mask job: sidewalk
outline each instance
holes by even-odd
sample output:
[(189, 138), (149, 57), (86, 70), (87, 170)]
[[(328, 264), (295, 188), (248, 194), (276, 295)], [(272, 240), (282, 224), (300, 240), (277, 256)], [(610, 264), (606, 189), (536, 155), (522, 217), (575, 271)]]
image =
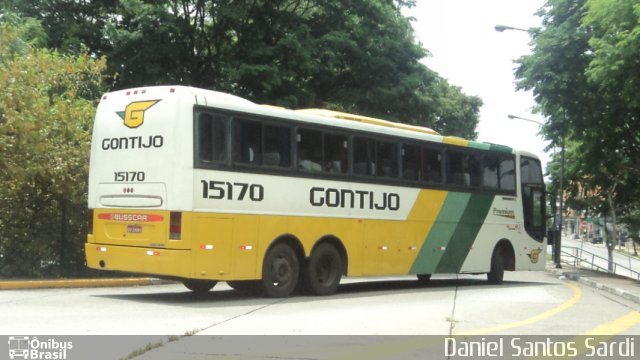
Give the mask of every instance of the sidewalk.
[(640, 281), (625, 277), (592, 270), (574, 267), (573, 265), (563, 263), (561, 269), (556, 269), (554, 263), (547, 263), (547, 271), (552, 273), (559, 277), (565, 277), (570, 280), (576, 281), (584, 285), (599, 289), (624, 298), (640, 305)]
[(54, 279), (32, 280), (0, 280), (0, 290), (19, 289), (54, 288), (71, 288), (94, 287), (136, 286), (161, 284), (167, 282), (162, 280), (151, 278), (95, 278), (97, 279), (88, 278), (86, 279)]

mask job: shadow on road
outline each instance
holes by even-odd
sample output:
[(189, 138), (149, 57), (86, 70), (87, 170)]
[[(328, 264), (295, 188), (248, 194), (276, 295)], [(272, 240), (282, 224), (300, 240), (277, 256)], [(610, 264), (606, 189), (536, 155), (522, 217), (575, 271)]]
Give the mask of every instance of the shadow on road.
[[(459, 291), (472, 288), (484, 288), (488, 291), (500, 291), (500, 289), (546, 285), (551, 285), (553, 283), (528, 281), (506, 281), (501, 285), (489, 285), (484, 278), (459, 277), (461, 278), (434, 278), (426, 284), (420, 283), (414, 279), (385, 279), (359, 280), (355, 282), (343, 282), (335, 295), (321, 297), (298, 294), (286, 299), (273, 299), (237, 291), (220, 284), (214, 290), (204, 294), (197, 294), (183, 288), (181, 284), (149, 287), (149, 293), (111, 294), (93, 295), (99, 297), (127, 301), (168, 305), (198, 307), (221, 307), (265, 305), (280, 302), (292, 303), (313, 302), (335, 299), (366, 298), (396, 294), (424, 293), (427, 297), (436, 293), (452, 291), (457, 286)], [(171, 291), (166, 291), (169, 286)], [(152, 292), (155, 288), (158, 292)]]

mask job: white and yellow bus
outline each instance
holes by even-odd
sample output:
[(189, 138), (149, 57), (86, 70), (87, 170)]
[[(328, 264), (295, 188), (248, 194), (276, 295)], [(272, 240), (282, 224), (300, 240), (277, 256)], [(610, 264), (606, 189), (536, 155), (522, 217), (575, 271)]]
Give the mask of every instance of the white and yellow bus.
[(544, 187), (540, 162), (535, 156), (506, 147), (443, 136), (430, 129), (344, 113), (316, 109), (294, 110), (256, 104), (229, 94), (182, 86), (160, 86), (110, 92), (103, 96), (98, 107), (94, 127), (89, 177), (90, 231), (85, 248), (87, 263), (90, 268), (147, 274), (180, 280), (194, 292), (208, 291), (220, 280), (237, 289), (259, 289), (271, 297), (287, 297), (298, 287), (319, 295), (335, 293), (342, 276), (416, 275), (421, 282), (438, 273), (487, 273), (490, 283), (501, 283), (505, 270), (542, 270), (546, 259)]

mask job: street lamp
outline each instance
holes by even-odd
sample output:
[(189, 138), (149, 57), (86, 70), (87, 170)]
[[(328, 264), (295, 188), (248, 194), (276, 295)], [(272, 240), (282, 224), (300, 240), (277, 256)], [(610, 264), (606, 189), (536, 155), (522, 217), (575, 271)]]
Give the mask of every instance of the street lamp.
[(510, 114), (509, 114), (506, 116), (510, 119), (517, 119), (526, 121), (533, 122), (541, 126), (542, 126), (545, 124), (541, 122), (536, 120), (525, 118)]
[(499, 32), (503, 32), (506, 30), (515, 30), (517, 31), (530, 32), (526, 29), (520, 28), (504, 25), (496, 25), (494, 28), (495, 30)]
[[(563, 222), (563, 207), (564, 193), (563, 186), (565, 162), (565, 139), (563, 134), (561, 146), (561, 157), (560, 180), (560, 186), (559, 193), (560, 197), (559, 202), (559, 213), (555, 225), (556, 229), (553, 246), (553, 257), (556, 268), (562, 268), (561, 261), (561, 242)], [(515, 119), (533, 122), (541, 126), (545, 125), (541, 122), (536, 120), (525, 118), (510, 114), (506, 115), (511, 120)]]

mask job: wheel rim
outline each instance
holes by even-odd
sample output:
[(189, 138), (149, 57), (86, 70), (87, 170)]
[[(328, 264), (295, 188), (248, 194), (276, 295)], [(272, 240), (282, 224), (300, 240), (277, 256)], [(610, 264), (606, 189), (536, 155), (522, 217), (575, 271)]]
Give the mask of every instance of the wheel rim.
[(323, 256), (318, 262), (317, 266), (315, 270), (315, 278), (319, 284), (324, 285), (332, 282), (335, 277), (337, 271), (335, 264), (332, 257), (328, 256)]
[(274, 286), (279, 287), (283, 286), (290, 282), (293, 276), (291, 264), (289, 259), (284, 256), (279, 256), (272, 262), (271, 267), (271, 272), (270, 274), (271, 282)]

